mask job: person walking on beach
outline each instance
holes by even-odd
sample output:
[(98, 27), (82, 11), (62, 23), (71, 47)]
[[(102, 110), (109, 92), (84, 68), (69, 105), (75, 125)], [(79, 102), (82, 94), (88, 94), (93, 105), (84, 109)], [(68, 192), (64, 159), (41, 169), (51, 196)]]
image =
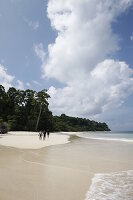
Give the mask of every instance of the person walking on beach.
[(47, 130), (47, 137), (49, 138), (50, 133), (48, 128)]
[(44, 130), (43, 133), (43, 140), (45, 140), (46, 136), (46, 130)]
[(42, 140), (42, 131), (40, 131), (39, 134), (39, 140)]

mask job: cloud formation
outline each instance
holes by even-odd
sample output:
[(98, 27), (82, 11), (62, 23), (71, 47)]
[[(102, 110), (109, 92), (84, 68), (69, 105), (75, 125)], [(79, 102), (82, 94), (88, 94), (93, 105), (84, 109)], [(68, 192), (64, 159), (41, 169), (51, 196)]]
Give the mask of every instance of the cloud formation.
[(39, 86), (41, 85), (38, 81), (34, 80), (31, 81), (36, 85)]
[(133, 32), (132, 35), (130, 37), (131, 41), (133, 41)]
[[(45, 59), (46, 55), (44, 51), (44, 48), (42, 43), (38, 43), (40, 44), (34, 44), (34, 46), (33, 47), (36, 54), (41, 60), (42, 64), (46, 63), (45, 62)], [(42, 67), (43, 67), (43, 66), (42, 65)]]
[(16, 88), (20, 90), (24, 90), (24, 85), (22, 81), (18, 80), (17, 79), (16, 83), (17, 81)]
[[(23, 82), (19, 80), (15, 80), (15, 76), (10, 75), (7, 73), (7, 69), (2, 65), (0, 63), (0, 85), (3, 85), (7, 91), (10, 87), (16, 87), (17, 89), (24, 90), (24, 86)], [(15, 83), (16, 81), (16, 85)]]
[(26, 85), (29, 89), (31, 86), (32, 85), (28, 82), (27, 81)]
[(66, 0), (68, 1), (60, 0), (49, 0), (47, 9), (49, 18), (51, 22), (51, 26), (58, 32), (55, 43), (48, 45), (48, 57), (46, 61), (43, 46), (40, 46), (36, 52), (36, 54), (41, 58), (44, 77), (54, 78), (67, 86), (63, 88), (57, 88), (53, 87), (49, 88), (49, 93), (51, 96), (50, 107), (55, 114), (65, 113), (69, 115), (84, 116), (93, 116), (101, 113), (108, 109), (121, 105), (126, 97), (133, 92), (133, 70), (124, 62), (116, 61), (110, 58), (113, 53), (119, 49), (119, 37), (113, 33), (111, 25), (119, 15), (132, 5), (133, 0), (118, 0), (116, 5), (116, 0), (109, 1), (99, 0)]
[(7, 69), (2, 65), (0, 63), (0, 84), (4, 86), (6, 90), (10, 87), (12, 87), (12, 81), (14, 80), (14, 76), (12, 76), (7, 73)]
[(37, 30), (39, 27), (39, 22), (37, 21), (33, 21), (29, 20), (26, 18), (24, 18), (24, 20), (28, 25), (30, 27), (34, 30)]

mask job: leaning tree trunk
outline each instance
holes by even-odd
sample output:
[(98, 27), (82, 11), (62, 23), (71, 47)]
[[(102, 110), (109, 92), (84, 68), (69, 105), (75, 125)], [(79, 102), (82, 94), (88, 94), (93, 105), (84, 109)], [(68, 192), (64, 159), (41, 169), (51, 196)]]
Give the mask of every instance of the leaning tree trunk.
[(42, 108), (41, 104), (40, 107), (40, 109), (39, 114), (37, 119), (36, 128), (35, 130), (37, 131), (38, 126), (40, 119)]

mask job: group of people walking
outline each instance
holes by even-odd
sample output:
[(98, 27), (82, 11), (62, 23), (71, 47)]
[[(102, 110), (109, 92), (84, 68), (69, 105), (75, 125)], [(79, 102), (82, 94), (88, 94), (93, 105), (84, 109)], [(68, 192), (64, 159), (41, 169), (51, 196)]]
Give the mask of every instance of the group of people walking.
[(45, 140), (46, 136), (49, 138), (50, 133), (48, 129), (47, 128), (47, 132), (46, 130), (42, 131), (39, 132), (39, 140)]

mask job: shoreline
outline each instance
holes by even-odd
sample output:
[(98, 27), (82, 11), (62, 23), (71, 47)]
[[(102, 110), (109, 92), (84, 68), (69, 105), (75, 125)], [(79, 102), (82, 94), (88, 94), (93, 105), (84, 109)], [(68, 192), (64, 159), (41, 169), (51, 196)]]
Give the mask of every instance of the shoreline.
[[(77, 137), (86, 139), (91, 140), (103, 141), (112, 142), (110, 141), (115, 142), (125, 142), (133, 144), (133, 137), (132, 139), (128, 138), (123, 137), (125, 138), (114, 138), (102, 137), (98, 137), (102, 135), (97, 135), (100, 133), (97, 134), (96, 132), (97, 136), (95, 138), (95, 131), (93, 136), (92, 131), (91, 133), (91, 137), (89, 134), (89, 137), (88, 137), (84, 135), (80, 135), (84, 133), (82, 132), (77, 132), (79, 133), (75, 132), (68, 132), (70, 133), (66, 132), (61, 132), (64, 134), (66, 134), (70, 136), (77, 136)], [(101, 132), (102, 134), (106, 132)], [(114, 135), (115, 137), (115, 134)]]

